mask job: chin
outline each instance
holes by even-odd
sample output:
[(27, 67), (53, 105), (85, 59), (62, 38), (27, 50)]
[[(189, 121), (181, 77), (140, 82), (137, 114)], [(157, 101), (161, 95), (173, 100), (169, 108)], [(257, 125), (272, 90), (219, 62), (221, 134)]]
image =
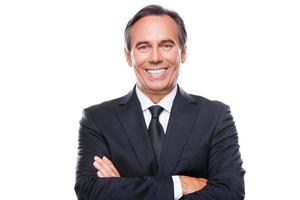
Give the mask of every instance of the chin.
[(164, 92), (171, 89), (172, 88), (167, 85), (168, 84), (160, 83), (156, 83), (154, 84), (149, 84), (148, 87), (149, 91), (158, 92)]

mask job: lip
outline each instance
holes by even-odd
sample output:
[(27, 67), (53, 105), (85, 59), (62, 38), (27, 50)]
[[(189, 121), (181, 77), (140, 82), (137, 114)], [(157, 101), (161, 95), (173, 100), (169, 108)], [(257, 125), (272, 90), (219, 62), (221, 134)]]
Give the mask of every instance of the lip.
[(155, 70), (168, 69), (168, 67), (157, 67), (153, 68), (147, 68), (144, 70)]
[[(160, 67), (162, 68), (158, 68), (150, 69), (151, 68), (144, 69), (144, 71), (149, 79), (151, 80), (155, 80), (162, 79), (166, 76), (167, 73), (169, 68), (167, 67)], [(146, 70), (162, 70), (160, 69), (165, 69), (165, 71), (161, 74), (159, 75), (151, 74)]]
[(165, 72), (164, 73), (168, 71), (168, 67), (163, 67), (159, 68), (147, 68), (143, 70), (148, 74), (151, 74), (147, 71), (150, 70), (165, 70)]

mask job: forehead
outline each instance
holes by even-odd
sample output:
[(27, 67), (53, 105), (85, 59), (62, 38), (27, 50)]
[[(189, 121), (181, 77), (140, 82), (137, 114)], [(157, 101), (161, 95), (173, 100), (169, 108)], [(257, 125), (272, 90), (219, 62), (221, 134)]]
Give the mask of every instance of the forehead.
[(130, 33), (131, 41), (133, 45), (140, 41), (157, 42), (164, 40), (173, 40), (179, 45), (179, 41), (177, 27), (176, 22), (170, 17), (166, 15), (160, 16), (156, 16), (152, 15), (150, 16), (143, 17), (136, 22), (131, 29)]

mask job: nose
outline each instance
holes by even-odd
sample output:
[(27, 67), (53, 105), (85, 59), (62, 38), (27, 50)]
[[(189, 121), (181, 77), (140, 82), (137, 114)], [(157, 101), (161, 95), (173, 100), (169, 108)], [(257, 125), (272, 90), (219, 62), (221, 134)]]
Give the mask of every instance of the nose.
[(150, 57), (150, 63), (155, 64), (161, 63), (162, 61), (162, 56), (160, 51), (159, 48), (152, 48), (151, 54)]

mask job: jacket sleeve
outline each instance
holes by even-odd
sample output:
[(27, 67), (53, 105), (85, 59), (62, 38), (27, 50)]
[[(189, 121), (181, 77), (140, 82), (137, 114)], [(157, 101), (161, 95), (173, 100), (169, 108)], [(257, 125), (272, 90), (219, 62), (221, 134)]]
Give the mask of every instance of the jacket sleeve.
[(218, 121), (211, 139), (210, 144), (208, 166), (208, 184), (204, 189), (182, 197), (181, 199), (187, 200), (191, 199), (196, 200), (244, 200), (244, 175), (245, 171), (242, 167), (242, 163), (241, 156), (239, 150), (238, 137), (236, 128), (230, 110), (229, 106), (225, 105), (222, 110)]
[(75, 192), (79, 200), (100, 200), (104, 199), (115, 200), (146, 200), (155, 199), (174, 200), (174, 194), (172, 176), (162, 177), (151, 176), (143, 177), (125, 177), (99, 178), (96, 174), (97, 170), (93, 167), (94, 155), (105, 155), (109, 158), (111, 158), (109, 147), (102, 132), (96, 127), (91, 114), (86, 109), (83, 113), (83, 117), (80, 122), (78, 154), (76, 174)]

